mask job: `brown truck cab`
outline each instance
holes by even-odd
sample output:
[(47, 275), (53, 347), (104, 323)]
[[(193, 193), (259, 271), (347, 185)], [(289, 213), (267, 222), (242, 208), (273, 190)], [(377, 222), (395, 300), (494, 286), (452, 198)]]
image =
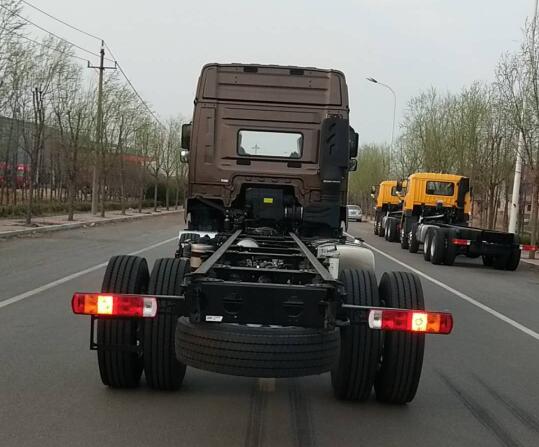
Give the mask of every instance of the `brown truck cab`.
[(279, 226), (284, 230), (294, 229), (303, 234), (338, 235), (346, 215), (347, 178), (349, 170), (355, 166), (358, 136), (348, 124), (349, 107), (347, 87), (344, 75), (340, 71), (269, 65), (209, 64), (204, 66), (198, 82), (192, 123), (184, 126), (182, 147), (189, 152), (189, 179), (186, 203), (186, 216), (191, 230), (217, 231), (259, 225)]

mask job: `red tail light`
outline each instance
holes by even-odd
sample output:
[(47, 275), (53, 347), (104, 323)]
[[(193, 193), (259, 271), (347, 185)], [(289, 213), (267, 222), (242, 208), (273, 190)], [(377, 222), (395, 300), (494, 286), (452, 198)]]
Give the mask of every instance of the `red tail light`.
[(157, 310), (157, 302), (156, 298), (144, 296), (103, 293), (74, 293), (72, 300), (72, 309), (75, 314), (80, 314), (102, 316), (144, 317), (155, 317)]
[(538, 249), (538, 247), (534, 245), (523, 244), (525, 245), (520, 245), (520, 249), (523, 251), (537, 251)]
[(466, 239), (460, 239), (456, 238), (452, 239), (452, 245), (463, 246), (467, 246), (471, 244), (471, 241)]
[(374, 309), (369, 312), (369, 328), (374, 329), (393, 331), (400, 331), (424, 333), (429, 333), (448, 334), (452, 331), (453, 325), (453, 319), (451, 313), (441, 312), (430, 312), (419, 310)]

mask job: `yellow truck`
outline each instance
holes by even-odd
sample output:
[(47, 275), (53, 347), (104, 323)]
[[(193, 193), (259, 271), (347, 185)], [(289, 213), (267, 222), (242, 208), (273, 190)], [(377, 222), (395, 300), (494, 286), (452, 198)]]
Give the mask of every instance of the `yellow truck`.
[(423, 243), (424, 259), (434, 264), (452, 265), (457, 255), (464, 255), (471, 258), (482, 257), (484, 265), (506, 270), (515, 270), (519, 265), (521, 250), (516, 234), (470, 227), (469, 224), (471, 209), (471, 191), (469, 178), (461, 175), (419, 172), (408, 176), (406, 192), (403, 197), (402, 212), (400, 227), (400, 239), (401, 247), (415, 254)]
[[(386, 227), (386, 223), (388, 216), (400, 212), (401, 206), (401, 200), (397, 192), (397, 180), (384, 180), (377, 186), (372, 187), (372, 195), (376, 202), (375, 211), (374, 234), (388, 239), (388, 232), (389, 228)], [(398, 238), (398, 230), (395, 234), (391, 234), (392, 238)]]

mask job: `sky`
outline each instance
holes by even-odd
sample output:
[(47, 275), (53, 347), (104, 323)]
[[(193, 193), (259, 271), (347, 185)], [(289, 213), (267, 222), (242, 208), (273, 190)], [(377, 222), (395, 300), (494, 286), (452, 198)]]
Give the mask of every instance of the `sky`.
[[(93, 0), (89, 1), (59, 0), (29, 0), (32, 4), (76, 26), (105, 39), (138, 91), (163, 118), (180, 115), (189, 118), (192, 113), (196, 83), (202, 66), (209, 62), (236, 62), (308, 66), (339, 69), (345, 73), (349, 90), (352, 126), (359, 131), (361, 143), (390, 143), (393, 114), (393, 98), (389, 90), (365, 80), (372, 77), (391, 86), (397, 94), (397, 129), (410, 98), (433, 86), (442, 91), (457, 91), (475, 81), (492, 81), (497, 61), (502, 53), (518, 49), (526, 16), (532, 14), (533, 0), (275, 0), (268, 1), (246, 0)], [(26, 6), (24, 11), (27, 17), (44, 27), (86, 48), (99, 50), (99, 42), (69, 29)]]

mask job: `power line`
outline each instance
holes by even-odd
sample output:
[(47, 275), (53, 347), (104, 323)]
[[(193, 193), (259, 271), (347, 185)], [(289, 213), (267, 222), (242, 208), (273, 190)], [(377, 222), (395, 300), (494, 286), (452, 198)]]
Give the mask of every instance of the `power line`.
[[(117, 61), (117, 60), (109, 46), (105, 42), (105, 46), (109, 52), (113, 59), (104, 58), (110, 62), (114, 62), (121, 73), (131, 88), (142, 104), (152, 116), (160, 126), (165, 127), (156, 114), (144, 100), (135, 87), (120, 64)], [(99, 55), (70, 41), (46, 29), (26, 18), (9, 9), (4, 6), (0, 5), (3, 8), (41, 30), (72, 46), (93, 56), (97, 56)], [(25, 0), (21, 0), (21, 2), (37, 11), (58, 22), (66, 26), (87, 36), (104, 42), (104, 40), (97, 36), (87, 32), (49, 13), (37, 7)], [(57, 51), (59, 50), (36, 41), (25, 36), (16, 34), (18, 36), (33, 42), (44, 47)], [(81, 60), (88, 61), (75, 55), (69, 55), (73, 57)]]
[(103, 40), (103, 39), (85, 31), (60, 19), (41, 9), (24, 0), (20, 0), (23, 1), (21, 2), (32, 8), (38, 11), (52, 19), (60, 23), (89, 37), (99, 40)]
[[(0, 4), (0, 7), (4, 9), (10, 13), (20, 18), (30, 24), (41, 30), (58, 39), (74, 47), (95, 57), (99, 56), (98, 54), (80, 46), (52, 32), (30, 20), (19, 14)], [(108, 61), (115, 62), (110, 60)]]
[(81, 60), (85, 62), (90, 62), (86, 59), (59, 49), (42, 43), (23, 35), (17, 33), (4, 27), (1, 29), (20, 38), (25, 39), (31, 42), (40, 46), (66, 55), (69, 57)]
[(136, 89), (131, 81), (117, 60), (109, 46), (105, 42), (105, 46), (113, 58), (120, 72), (123, 76), (141, 102), (156, 121), (158, 124), (164, 128), (166, 128), (154, 112), (143, 99)]

